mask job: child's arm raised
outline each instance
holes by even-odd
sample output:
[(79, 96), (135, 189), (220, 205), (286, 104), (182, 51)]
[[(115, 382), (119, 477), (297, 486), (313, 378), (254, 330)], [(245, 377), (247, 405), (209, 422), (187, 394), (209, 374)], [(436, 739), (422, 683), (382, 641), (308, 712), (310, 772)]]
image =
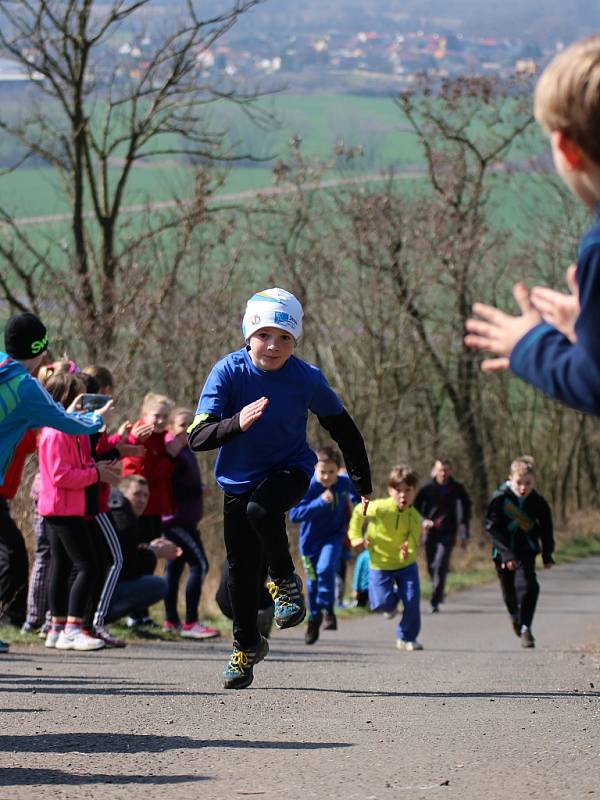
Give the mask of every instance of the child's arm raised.
[[(334, 496), (330, 490), (322, 491), (322, 487), (310, 487), (309, 491), (305, 497), (295, 506), (290, 509), (288, 513), (290, 520), (295, 523), (298, 523), (309, 520), (316, 516), (325, 508), (331, 505)], [(318, 492), (315, 497), (315, 491)]]
[(222, 419), (207, 413), (197, 415), (187, 431), (190, 449), (194, 451), (205, 451), (219, 448), (235, 437), (249, 429), (253, 423), (260, 419), (268, 403), (267, 397), (261, 397), (260, 399), (243, 407), (240, 412), (229, 418)]
[(326, 429), (340, 448), (350, 478), (361, 497), (362, 511), (365, 516), (372, 490), (370, 467), (364, 440), (352, 418), (344, 408), (341, 413), (333, 416), (318, 416), (319, 423)]

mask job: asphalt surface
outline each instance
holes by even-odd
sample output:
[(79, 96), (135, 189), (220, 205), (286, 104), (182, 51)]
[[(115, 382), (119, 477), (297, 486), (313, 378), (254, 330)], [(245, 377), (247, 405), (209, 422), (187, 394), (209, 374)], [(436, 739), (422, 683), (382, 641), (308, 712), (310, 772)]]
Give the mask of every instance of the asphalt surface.
[(256, 668), (254, 685), (246, 691), (222, 691), (219, 677), (231, 643), (161, 642), (92, 654), (63, 653), (23, 645), (0, 657), (0, 800), (27, 798), (171, 798), (231, 798), (247, 796), (297, 800), (324, 798), (372, 800), (399, 798), (454, 798), (462, 800), (521, 798), (600, 798), (600, 657), (586, 646), (600, 640), (600, 557), (539, 573), (542, 590), (534, 630), (539, 646), (534, 650), (522, 650), (502, 607), (498, 586), (494, 584), (449, 598), (439, 615), (423, 614), (422, 652), (397, 652), (393, 622), (372, 616), (341, 621), (338, 632), (325, 632), (314, 647), (304, 646), (302, 628), (273, 634), (269, 659)]

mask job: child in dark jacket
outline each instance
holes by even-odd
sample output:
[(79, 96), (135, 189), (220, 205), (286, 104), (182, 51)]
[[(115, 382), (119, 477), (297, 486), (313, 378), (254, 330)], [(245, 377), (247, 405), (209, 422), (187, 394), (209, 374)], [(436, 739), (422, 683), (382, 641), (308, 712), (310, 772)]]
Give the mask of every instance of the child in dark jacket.
[[(167, 630), (177, 631), (182, 638), (205, 639), (218, 637), (220, 633), (217, 629), (203, 624), (199, 619), (199, 605), (203, 581), (208, 571), (208, 563), (197, 526), (203, 514), (203, 487), (197, 459), (186, 444), (176, 458), (171, 480), (174, 500), (174, 512), (163, 517), (164, 535), (182, 549), (182, 555), (167, 563), (165, 572), (168, 588), (165, 600), (166, 619), (164, 625)], [(184, 434), (194, 418), (194, 412), (185, 408), (176, 408), (171, 415), (166, 442), (173, 441), (179, 434)], [(186, 608), (185, 621), (182, 625), (178, 612), (177, 602), (180, 579), (186, 563), (188, 567), (188, 577), (186, 585)]]
[(288, 512), (292, 522), (300, 523), (299, 540), (300, 552), (307, 579), (309, 614), (308, 626), (305, 636), (305, 643), (310, 645), (317, 641), (321, 625), (324, 620), (328, 630), (337, 630), (337, 624), (334, 612), (336, 570), (340, 560), (349, 518), (349, 511), (360, 500), (348, 476), (338, 474), (341, 459), (337, 450), (332, 447), (321, 447), (316, 452), (318, 460), (306, 496)]
[(508, 480), (500, 486), (494, 494), (486, 513), (485, 528), (493, 543), (493, 556), (505, 604), (510, 615), (515, 634), (520, 637), (522, 646), (529, 648), (536, 646), (531, 628), (539, 592), (535, 569), (536, 556), (541, 552), (544, 568), (548, 570), (554, 563), (552, 556), (554, 549), (553, 526), (551, 510), (545, 499), (534, 489), (535, 479), (535, 462), (531, 456), (521, 456), (512, 462)]

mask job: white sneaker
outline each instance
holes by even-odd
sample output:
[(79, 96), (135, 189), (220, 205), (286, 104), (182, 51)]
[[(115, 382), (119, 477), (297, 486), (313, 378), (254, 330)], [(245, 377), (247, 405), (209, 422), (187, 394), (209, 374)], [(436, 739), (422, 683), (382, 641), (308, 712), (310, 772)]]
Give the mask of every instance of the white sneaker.
[(100, 639), (91, 637), (80, 629), (68, 633), (61, 631), (55, 645), (56, 649), (84, 651), (89, 651), (98, 650), (105, 647), (105, 643)]
[(423, 645), (416, 641), (406, 641), (398, 638), (396, 645), (398, 650), (411, 651), (418, 651), (423, 650)]
[(50, 648), (56, 648), (58, 639), (60, 635), (60, 632), (51, 630), (47, 634), (45, 640), (45, 647)]

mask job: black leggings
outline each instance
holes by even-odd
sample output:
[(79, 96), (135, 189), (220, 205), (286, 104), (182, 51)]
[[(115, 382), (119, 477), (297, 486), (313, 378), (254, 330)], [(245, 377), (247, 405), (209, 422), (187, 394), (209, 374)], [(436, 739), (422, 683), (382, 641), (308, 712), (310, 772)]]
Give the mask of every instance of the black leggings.
[[(100, 571), (95, 559), (90, 522), (81, 517), (67, 517), (49, 516), (44, 518), (46, 529), (51, 545), (51, 568), (49, 588), (50, 611), (54, 617), (74, 617), (83, 619), (90, 596), (96, 589), (100, 578)], [(76, 576), (69, 587), (69, 576), (73, 568)]]
[(521, 625), (531, 627), (540, 590), (535, 571), (535, 554), (521, 559), (514, 571), (502, 568), (500, 560), (495, 562), (497, 574), (500, 582), (503, 598), (507, 609), (512, 618)]
[(224, 533), (229, 571), (228, 585), (234, 621), (233, 632), (236, 644), (245, 650), (255, 645), (259, 638), (257, 619), (264, 558), (268, 564), (271, 577), (278, 579), (287, 578), (295, 569), (290, 553), (285, 522), (285, 513), (305, 495), (309, 482), (309, 477), (299, 469), (274, 471), (254, 489), (242, 494), (224, 494)]

